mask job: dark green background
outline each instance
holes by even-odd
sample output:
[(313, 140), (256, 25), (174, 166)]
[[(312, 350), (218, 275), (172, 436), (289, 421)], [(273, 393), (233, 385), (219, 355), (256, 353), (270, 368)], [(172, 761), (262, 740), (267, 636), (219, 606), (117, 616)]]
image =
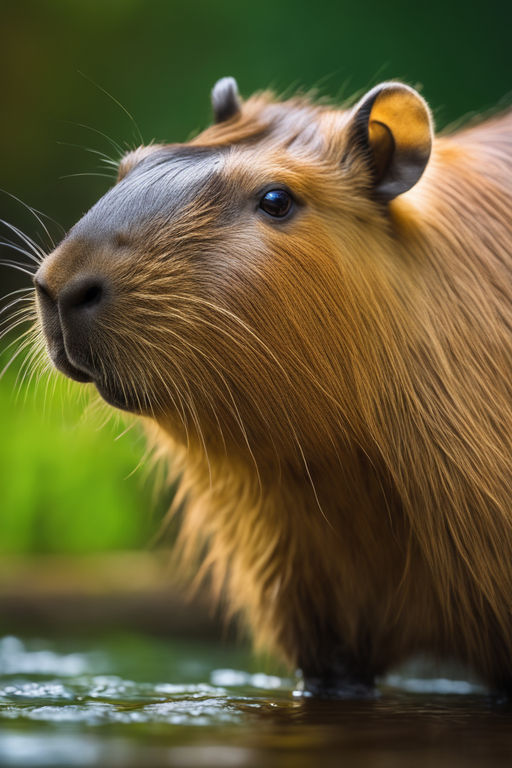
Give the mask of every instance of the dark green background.
[[(279, 91), (291, 88), (317, 86), (322, 94), (342, 99), (383, 79), (399, 77), (421, 88), (433, 108), (438, 127), (497, 105), (511, 90), (510, 38), (512, 7), (510, 2), (376, 2), (263, 0), (259, 2), (146, 0), (42, 0), (1, 4), (0, 70), (2, 74), (0, 136), (0, 186), (69, 227), (108, 187), (110, 179), (86, 175), (60, 179), (66, 174), (102, 172), (97, 157), (83, 147), (116, 154), (99, 130), (123, 146), (137, 144), (136, 130), (125, 112), (80, 73), (111, 93), (134, 117), (145, 139), (183, 140), (209, 122), (209, 89), (220, 75), (236, 75), (243, 95), (270, 85)], [(61, 384), (43, 415), (41, 392), (13, 400), (14, 377), (8, 374), (0, 384), (2, 443), (0, 450), (0, 550), (84, 550), (143, 545), (148, 540), (162, 511), (150, 501), (150, 482), (143, 483), (140, 474), (124, 479), (136, 464), (143, 446), (133, 431), (116, 442), (113, 438), (123, 428), (98, 430), (80, 415), (83, 409)], [(1, 216), (40, 238), (40, 228), (20, 205), (0, 195)], [(16, 274), (0, 267), (0, 294), (22, 284)]]

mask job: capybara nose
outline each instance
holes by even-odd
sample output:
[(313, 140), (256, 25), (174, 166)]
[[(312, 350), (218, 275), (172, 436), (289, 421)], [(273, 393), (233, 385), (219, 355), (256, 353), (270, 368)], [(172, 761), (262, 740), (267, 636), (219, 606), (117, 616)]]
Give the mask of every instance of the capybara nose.
[(101, 278), (88, 276), (76, 279), (61, 290), (57, 298), (60, 314), (63, 322), (85, 319), (89, 322), (94, 319), (101, 309), (106, 299), (106, 286)]
[(61, 289), (56, 297), (62, 330), (66, 343), (70, 345), (81, 345), (89, 338), (89, 334), (94, 331), (97, 319), (107, 302), (108, 293), (106, 283), (100, 276), (80, 276), (75, 278)]

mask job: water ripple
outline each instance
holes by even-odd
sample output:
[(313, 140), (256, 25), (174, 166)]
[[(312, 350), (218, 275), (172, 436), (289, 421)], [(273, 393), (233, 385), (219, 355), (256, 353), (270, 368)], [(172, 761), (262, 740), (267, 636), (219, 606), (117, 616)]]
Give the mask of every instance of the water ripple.
[[(506, 709), (498, 716), (489, 710), (484, 688), (452, 666), (453, 677), (441, 676), (414, 664), (401, 673), (390, 674), (382, 682), (380, 698), (364, 702), (303, 700), (292, 697), (293, 681), (280, 675), (250, 671), (250, 656), (234, 649), (211, 645), (193, 646), (148, 638), (117, 638), (92, 643), (93, 650), (72, 653), (66, 641), (54, 643), (5, 637), (0, 642), (0, 765), (31, 767), (44, 766), (117, 766), (124, 768), (156, 766), (231, 766), (292, 765), (296, 768), (308, 768), (313, 764), (337, 767), (339, 754), (355, 757), (367, 753), (378, 761), (364, 764), (378, 764), (382, 755), (392, 755), (392, 768), (473, 766), (473, 756), (478, 753), (478, 739), (483, 739), (489, 753), (510, 756), (512, 745), (510, 718)], [(431, 751), (441, 738), (449, 759), (444, 763)], [(284, 758), (282, 763), (269, 761), (269, 751)], [(462, 747), (468, 755), (468, 763), (458, 760)]]

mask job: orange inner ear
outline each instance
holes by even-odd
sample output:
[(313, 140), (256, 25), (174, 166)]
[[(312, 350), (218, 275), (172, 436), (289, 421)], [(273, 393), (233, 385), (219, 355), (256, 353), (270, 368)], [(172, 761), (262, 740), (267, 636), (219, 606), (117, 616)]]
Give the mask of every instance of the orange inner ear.
[(430, 112), (426, 103), (414, 89), (400, 83), (390, 82), (377, 86), (366, 94), (354, 110), (352, 120), (352, 133), (349, 135), (368, 156), (368, 149), (371, 156), (374, 187), (374, 193), (381, 201), (386, 202), (407, 191), (419, 180), (428, 162), (431, 149), (433, 134)]
[(380, 181), (386, 174), (390, 166), (395, 148), (395, 142), (392, 134), (389, 128), (383, 123), (376, 120), (370, 120), (368, 127), (368, 137), (370, 146), (372, 150), (376, 173), (376, 182)]

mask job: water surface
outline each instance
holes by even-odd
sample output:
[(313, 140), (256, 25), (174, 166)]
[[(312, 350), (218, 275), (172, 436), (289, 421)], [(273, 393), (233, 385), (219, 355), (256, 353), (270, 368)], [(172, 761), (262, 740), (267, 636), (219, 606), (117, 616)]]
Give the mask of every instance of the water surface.
[(209, 644), (176, 642), (139, 636), (120, 635), (100, 638), (47, 640), (9, 637), (0, 638), (0, 764), (12, 766), (121, 766), (125, 768), (147, 766), (220, 766), (291, 766), (346, 766), (379, 768), (512, 766), (512, 707), (489, 697), (481, 686), (458, 676), (434, 677), (414, 665), (383, 680), (378, 699), (361, 702), (304, 700), (293, 695), (293, 680), (275, 673), (268, 663), (254, 661), (246, 650)]

